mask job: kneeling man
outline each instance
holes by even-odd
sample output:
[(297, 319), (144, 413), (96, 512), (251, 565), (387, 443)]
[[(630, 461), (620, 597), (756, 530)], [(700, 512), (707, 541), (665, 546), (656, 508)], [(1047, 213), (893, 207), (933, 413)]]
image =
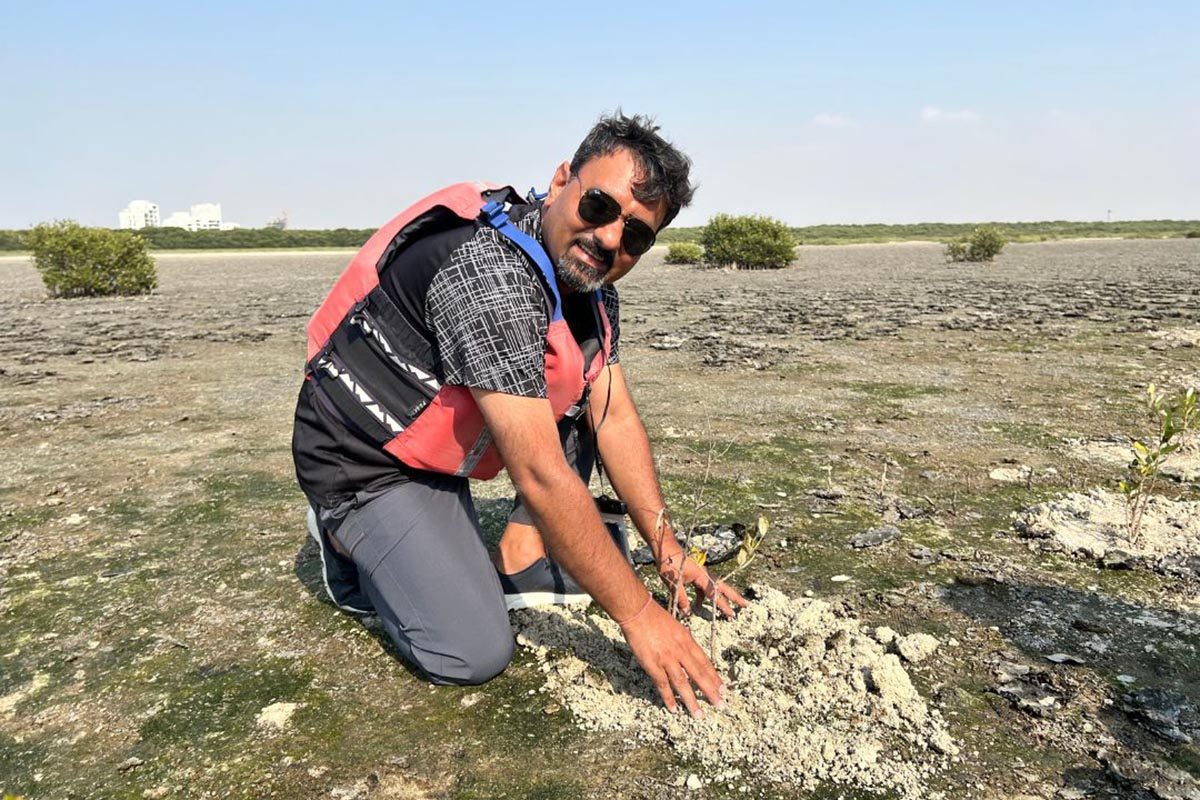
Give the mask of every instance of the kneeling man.
[[(648, 118), (617, 115), (600, 119), (571, 159), (556, 167), (547, 194), (522, 198), (509, 187), (460, 183), (422, 199), (375, 234), (350, 264), (311, 321), (306, 374), (296, 408), (293, 451), (299, 481), (312, 506), (309, 526), (321, 546), (326, 588), (344, 610), (377, 614), (401, 654), (435, 684), (484, 683), (505, 669), (514, 650), (506, 609), (591, 597), (618, 622), (635, 656), (671, 710), (681, 701), (692, 714), (701, 714), (695, 688), (712, 704), (721, 704), (721, 680), (687, 629), (653, 601), (603, 522), (586, 484), (596, 455), (671, 587), (692, 587), (728, 615), (746, 600), (683, 553), (662, 515), (664, 504), (644, 428), (628, 390), (618, 357), (619, 305), (616, 286), (692, 196), (689, 159), (661, 137)], [(505, 468), (519, 493), (517, 504), (493, 558), (486, 553), (468, 482), (492, 477)], [(688, 611), (687, 591), (677, 591), (681, 611)]]

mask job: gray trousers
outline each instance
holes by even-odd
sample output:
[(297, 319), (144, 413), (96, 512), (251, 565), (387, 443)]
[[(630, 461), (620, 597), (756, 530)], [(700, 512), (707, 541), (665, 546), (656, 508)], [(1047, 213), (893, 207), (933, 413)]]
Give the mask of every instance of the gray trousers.
[[(425, 472), (418, 478), (374, 492), (364, 493), (334, 509), (315, 508), (323, 534), (334, 537), (353, 563), (344, 563), (342, 582), (357, 580), (357, 588), (366, 596), (399, 653), (433, 683), (462, 685), (483, 683), (502, 672), (512, 657), (513, 641), (498, 576), (487, 552), (467, 479)], [(559, 428), (565, 456), (586, 483), (590, 476), (592, 459), (589, 436), (575, 424), (565, 421)], [(518, 497), (511, 520), (532, 523)], [(326, 552), (327, 567), (346, 559)], [(335, 591), (340, 587), (332, 586), (328, 567), (325, 584)]]

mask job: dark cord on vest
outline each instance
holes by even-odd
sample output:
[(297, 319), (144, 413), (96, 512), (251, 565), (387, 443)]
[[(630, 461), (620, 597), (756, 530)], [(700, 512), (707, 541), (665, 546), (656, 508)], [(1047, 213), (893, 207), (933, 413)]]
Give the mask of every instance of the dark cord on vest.
[(605, 477), (603, 464), (598, 443), (598, 432), (606, 420), (611, 399), (611, 363), (606, 363), (605, 367), (608, 378), (605, 403), (601, 418), (598, 424), (595, 420), (591, 403), (588, 404), (589, 422), (591, 420), (593, 453), (594, 461), (601, 486), (605, 487)]

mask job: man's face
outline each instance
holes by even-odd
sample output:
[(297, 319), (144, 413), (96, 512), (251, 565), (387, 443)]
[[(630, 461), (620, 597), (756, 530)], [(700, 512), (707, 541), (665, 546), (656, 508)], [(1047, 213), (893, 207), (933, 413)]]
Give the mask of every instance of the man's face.
[[(637, 162), (629, 151), (622, 149), (610, 155), (597, 157), (585, 163), (574, 177), (570, 173), (569, 164), (563, 163), (556, 171), (544, 203), (542, 235), (543, 243), (555, 265), (561, 288), (567, 291), (586, 292), (595, 290), (622, 277), (637, 263), (639, 257), (631, 256), (620, 246), (626, 219), (633, 216), (657, 231), (667, 212), (665, 199), (646, 204), (635, 199), (632, 190), (638, 174)], [(621, 206), (621, 216), (605, 225), (592, 225), (579, 217), (578, 204), (583, 191), (601, 189)]]

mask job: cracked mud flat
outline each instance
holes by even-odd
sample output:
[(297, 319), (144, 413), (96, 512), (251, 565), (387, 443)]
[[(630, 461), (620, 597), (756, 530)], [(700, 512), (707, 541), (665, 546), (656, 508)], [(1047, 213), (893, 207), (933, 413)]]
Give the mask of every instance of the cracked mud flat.
[[(733, 274), (664, 265), (658, 248), (622, 282), (622, 359), (652, 439), (673, 514), (729, 522), (771, 517), (772, 533), (744, 578), (827, 603), (881, 640), (884, 626), (942, 642), (934, 655), (906, 670), (927, 706), (943, 714), (960, 752), (952, 767), (930, 776), (927, 790), (957, 800), (1181, 798), (1178, 770), (1200, 776), (1199, 582), (1147, 569), (1097, 570), (1094, 561), (1046, 553), (1011, 534), (1011, 512), (1116, 481), (1123, 466), (1080, 457), (1063, 440), (1103, 441), (1141, 422), (1136, 387), (1195, 378), (1196, 350), (1154, 332), (1200, 329), (1200, 241), (1080, 242), (1012, 246), (991, 266), (948, 265), (937, 246), (804, 247), (792, 269)], [(403, 669), (377, 628), (342, 615), (325, 602), (287, 447), (308, 317), (345, 265), (349, 253), (160, 254), (160, 289), (149, 298), (48, 300), (27, 261), (0, 258), (0, 309), (10, 322), (0, 339), (0, 787), (27, 798), (106, 797), (570, 798), (812, 800), (875, 794), (827, 779), (813, 792), (739, 766), (707, 767), (658, 739), (583, 730), (543, 688), (548, 679), (529, 650), (484, 688), (434, 689)], [(947, 758), (888, 728), (880, 757), (924, 768)], [(499, 480), (474, 488), (486, 532), (497, 535), (512, 487)], [(1005, 484), (990, 473), (1028, 464), (1027, 478)], [(1166, 485), (1166, 494), (1198, 501), (1197, 485)]]
[[(702, 721), (667, 711), (624, 643), (617, 625), (605, 616), (558, 608), (521, 612), (515, 619), (518, 643), (535, 651), (547, 680), (546, 688), (570, 709), (579, 725), (588, 730), (621, 731), (649, 743), (667, 741), (679, 754), (702, 765), (711, 780), (736, 781), (743, 773), (810, 790), (826, 782), (872, 790), (886, 790), (905, 798), (921, 798), (931, 776), (948, 765), (958, 751), (939, 712), (930, 708), (913, 685), (898, 655), (886, 651), (889, 644), (908, 660), (925, 660), (938, 645), (926, 634), (900, 638), (884, 627), (873, 639), (854, 618), (836, 614), (832, 605), (819, 600), (791, 599), (776, 590), (755, 586), (755, 600), (733, 621), (720, 622), (716, 629), (716, 665), (727, 681), (727, 707), (720, 712), (710, 708)], [(689, 622), (697, 642), (710, 647), (711, 625), (695, 616)]]

